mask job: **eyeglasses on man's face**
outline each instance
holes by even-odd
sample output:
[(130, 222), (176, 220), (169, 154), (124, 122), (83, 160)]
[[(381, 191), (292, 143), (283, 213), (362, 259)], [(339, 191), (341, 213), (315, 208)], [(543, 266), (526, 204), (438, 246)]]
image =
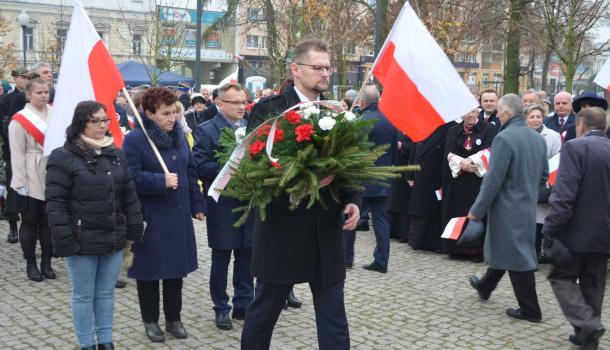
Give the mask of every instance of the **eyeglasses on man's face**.
[(224, 100), (220, 100), (223, 102), (228, 103), (235, 106), (246, 106), (248, 103), (248, 101), (244, 100)]
[(326, 71), (329, 75), (331, 75), (335, 72), (334, 67), (331, 66), (315, 65), (303, 63), (296, 63), (297, 65), (310, 67), (311, 68), (318, 74), (322, 74)]

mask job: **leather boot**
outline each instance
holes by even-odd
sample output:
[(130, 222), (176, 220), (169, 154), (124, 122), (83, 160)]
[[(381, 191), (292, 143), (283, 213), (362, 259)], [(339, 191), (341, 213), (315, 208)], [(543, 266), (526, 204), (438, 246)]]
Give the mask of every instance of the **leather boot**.
[(18, 235), (17, 223), (13, 221), (10, 221), (9, 224), (10, 226), (8, 235), (7, 239), (8, 243), (17, 243), (19, 242)]
[(287, 305), (293, 308), (299, 308), (302, 306), (302, 302), (295, 296), (293, 291), (292, 289), (287, 299)]
[(114, 347), (112, 342), (108, 343), (100, 344), (97, 345), (97, 350), (114, 350)]
[(85, 347), (81, 347), (81, 350), (96, 350), (96, 349), (95, 345), (90, 345), (92, 346)]
[(41, 263), (41, 267), (40, 267), (42, 275), (47, 279), (56, 279), (56, 275), (54, 271), (51, 266), (51, 259), (50, 257), (46, 257), (42, 259)]
[(37, 266), (36, 261), (28, 261), (27, 263), (26, 270), (28, 279), (29, 279), (36, 282), (41, 282), (43, 279), (42, 275)]

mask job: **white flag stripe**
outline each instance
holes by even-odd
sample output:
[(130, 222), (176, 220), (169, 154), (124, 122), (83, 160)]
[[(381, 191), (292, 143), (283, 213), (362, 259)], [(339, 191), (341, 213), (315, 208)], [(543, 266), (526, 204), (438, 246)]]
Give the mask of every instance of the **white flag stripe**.
[(600, 86), (605, 89), (610, 90), (610, 58), (608, 58), (596, 76), (594, 80), (594, 82)]

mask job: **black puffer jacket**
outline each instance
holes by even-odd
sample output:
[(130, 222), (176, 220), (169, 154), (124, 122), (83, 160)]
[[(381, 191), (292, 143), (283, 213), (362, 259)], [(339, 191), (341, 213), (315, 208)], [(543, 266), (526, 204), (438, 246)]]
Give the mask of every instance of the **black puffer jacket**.
[(126, 159), (123, 152), (115, 149), (114, 145), (103, 148), (100, 155), (87, 148), (80, 140), (76, 143), (66, 142), (64, 146), (55, 150), (51, 154), (47, 164), (46, 191), (48, 221), (52, 232), (54, 256), (86, 255), (103, 255), (125, 248), (127, 240), (141, 241), (143, 233), (143, 218), (140, 204), (133, 181), (128, 170)]

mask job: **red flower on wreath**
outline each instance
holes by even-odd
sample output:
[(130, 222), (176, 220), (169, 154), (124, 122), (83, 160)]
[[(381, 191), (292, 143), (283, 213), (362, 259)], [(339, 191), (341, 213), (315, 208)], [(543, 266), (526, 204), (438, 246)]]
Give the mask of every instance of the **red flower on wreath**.
[(297, 142), (311, 141), (311, 135), (316, 132), (313, 129), (313, 125), (311, 124), (304, 124), (295, 128), (295, 133)]
[(254, 157), (264, 149), (266, 144), (263, 142), (259, 140), (257, 140), (250, 145), (250, 149), (249, 150), (251, 157)]
[(279, 142), (283, 142), (284, 140), (284, 130), (280, 129), (281, 128), (276, 128), (274, 136), (274, 143)]
[(280, 169), (282, 169), (282, 167), (279, 163), (271, 161), (272, 162), (270, 162), (273, 167)]
[(259, 128), (258, 129), (255, 134), (258, 136), (265, 136), (269, 135), (270, 129), (271, 129), (271, 125), (267, 124), (265, 125), (264, 125)]
[(301, 114), (293, 110), (292, 110), (288, 112), (284, 117), (287, 122), (293, 125), (295, 125), (301, 123)]

